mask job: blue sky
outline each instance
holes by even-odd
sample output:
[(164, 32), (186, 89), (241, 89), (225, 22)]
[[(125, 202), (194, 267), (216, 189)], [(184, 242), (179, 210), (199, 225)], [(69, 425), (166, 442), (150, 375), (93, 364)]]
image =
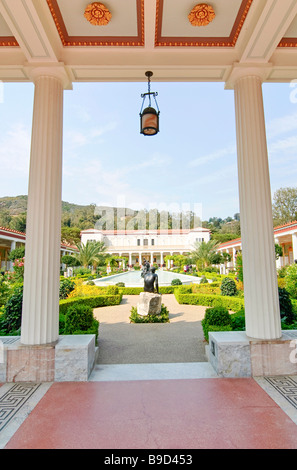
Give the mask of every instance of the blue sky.
[[(65, 90), (64, 99), (63, 184), (62, 199), (71, 203), (122, 206), (135, 209), (150, 208), (173, 211), (192, 210), (207, 220), (211, 217), (225, 218), (239, 212), (234, 104), (233, 91), (225, 90), (223, 83), (159, 83), (152, 80), (151, 90), (159, 93), (157, 98), (160, 111), (160, 133), (151, 137), (145, 137), (139, 133), (139, 114), (142, 102), (141, 93), (147, 92), (147, 83), (73, 83), (73, 90)], [(0, 144), (0, 159), (2, 172), (0, 196), (13, 196), (27, 194), (34, 87), (30, 84), (3, 83), (0, 104), (1, 121)], [(297, 83), (291, 84), (263, 84), (263, 92), (267, 131), (272, 197), (276, 190), (282, 187), (297, 186)]]

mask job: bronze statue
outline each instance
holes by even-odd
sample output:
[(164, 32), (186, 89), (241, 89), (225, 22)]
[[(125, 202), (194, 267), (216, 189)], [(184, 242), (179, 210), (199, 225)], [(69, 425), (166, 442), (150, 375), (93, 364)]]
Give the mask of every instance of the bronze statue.
[(144, 277), (146, 274), (147, 273), (150, 271), (150, 264), (149, 262), (145, 260), (143, 264), (143, 267), (141, 273), (141, 277), (145, 278)]
[(144, 274), (144, 292), (146, 292), (155, 293), (153, 292), (159, 293), (158, 280), (158, 276), (155, 272), (155, 267), (152, 267), (150, 271)]

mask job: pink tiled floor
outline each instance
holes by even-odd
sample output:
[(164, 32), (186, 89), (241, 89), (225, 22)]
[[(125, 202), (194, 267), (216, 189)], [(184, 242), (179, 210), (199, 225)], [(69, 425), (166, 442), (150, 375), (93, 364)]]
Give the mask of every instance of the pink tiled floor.
[(262, 389), (253, 379), (190, 379), (188, 380), (160, 380), (142, 381), (67, 383), (54, 383), (35, 408), (6, 445), (6, 449), (53, 449), (57, 448), (128, 449), (265, 449), (297, 449), (297, 427), (293, 422)]

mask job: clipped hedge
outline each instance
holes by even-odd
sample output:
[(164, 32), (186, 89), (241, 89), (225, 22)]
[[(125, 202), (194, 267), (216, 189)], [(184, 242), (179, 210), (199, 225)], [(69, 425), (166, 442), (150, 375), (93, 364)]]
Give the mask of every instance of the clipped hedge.
[(213, 294), (220, 295), (221, 293), (220, 286), (219, 288), (219, 283), (215, 283), (207, 284), (203, 283), (205, 284), (196, 284), (192, 286), (192, 293), (203, 294)]
[(214, 331), (232, 331), (231, 320), (231, 316), (227, 308), (220, 306), (215, 307), (207, 308), (205, 312), (205, 316), (201, 323), (203, 330), (204, 336), (207, 341), (209, 341), (209, 332)]
[(211, 307), (212, 306), (219, 305), (225, 307), (229, 310), (236, 311), (241, 309), (244, 305), (244, 299), (242, 298), (225, 296), (212, 294), (181, 294), (177, 288), (175, 291), (175, 297), (179, 304), (185, 304), (207, 306)]
[(230, 325), (220, 325), (222, 326), (214, 325), (209, 325), (205, 331), (204, 336), (206, 341), (209, 341), (209, 333), (212, 332), (233, 331), (232, 326)]
[(141, 287), (118, 287), (120, 295), (139, 295), (143, 290), (143, 288)]
[(60, 300), (59, 305), (59, 313), (65, 315), (69, 307), (81, 304), (90, 306), (92, 308), (96, 308), (104, 306), (109, 306), (121, 304), (120, 303), (122, 299), (122, 293), (117, 295), (107, 295), (87, 296), (83, 297), (69, 298), (64, 300)]
[(90, 306), (83, 304), (77, 304), (73, 305), (67, 309), (66, 315), (59, 315), (59, 333), (65, 335), (95, 334), (96, 344), (97, 344), (99, 326), (99, 322), (93, 315), (93, 310)]
[[(143, 293), (143, 287), (119, 287), (119, 293), (123, 295), (139, 295), (142, 291)], [(162, 294), (173, 294), (175, 289), (175, 287), (173, 286), (159, 286), (159, 293)]]

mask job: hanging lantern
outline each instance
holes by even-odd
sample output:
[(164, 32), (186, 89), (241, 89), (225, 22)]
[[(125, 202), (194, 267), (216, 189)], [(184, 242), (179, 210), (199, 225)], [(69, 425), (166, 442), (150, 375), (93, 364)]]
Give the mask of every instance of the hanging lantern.
[[(153, 73), (148, 70), (145, 74), (148, 78), (148, 92), (141, 95), (143, 101), (140, 113), (140, 133), (144, 135), (156, 135), (159, 131), (159, 115), (160, 113), (156, 99), (158, 93), (150, 91), (150, 79)], [(151, 95), (154, 98), (157, 110), (152, 106), (151, 101)], [(144, 106), (146, 98), (148, 98), (148, 105), (144, 110)]]

